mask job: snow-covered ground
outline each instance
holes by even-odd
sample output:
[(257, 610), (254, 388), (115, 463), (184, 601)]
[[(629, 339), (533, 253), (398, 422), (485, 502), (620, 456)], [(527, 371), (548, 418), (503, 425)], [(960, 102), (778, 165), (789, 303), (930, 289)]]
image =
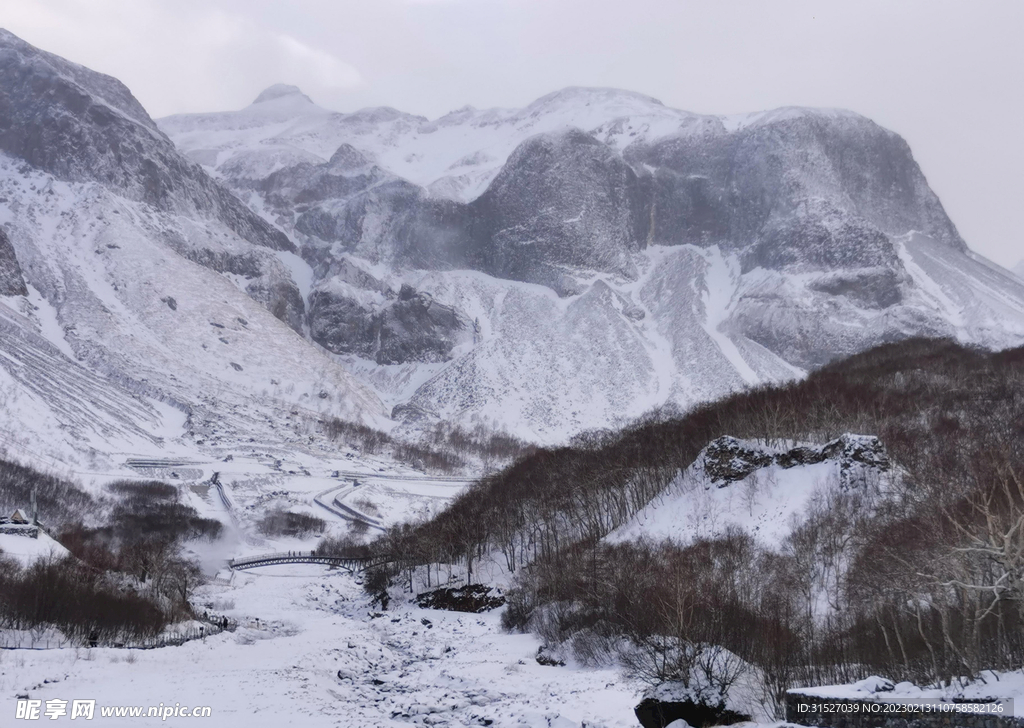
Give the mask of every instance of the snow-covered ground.
[[(232, 586), (205, 586), (199, 601), (240, 621), (239, 630), (183, 645), (146, 651), (106, 649), (17, 650), (0, 653), (0, 715), (14, 716), (17, 694), (37, 699), (96, 699), (98, 706), (162, 704), (212, 707), (211, 725), (226, 728), (276, 728), (280, 726), (347, 726), (362, 728), (417, 725), (631, 728), (637, 725), (632, 709), (639, 699), (639, 688), (624, 681), (617, 670), (542, 666), (535, 661), (539, 643), (534, 636), (502, 633), (497, 612), (475, 615), (428, 610), (393, 602), (391, 610), (377, 616), (353, 576), (316, 567), (290, 566), (236, 574)], [(179, 725), (188, 721), (140, 718), (133, 725)]]
[(302, 337), (237, 286), (251, 283), (251, 275), (237, 280), (191, 261), (199, 245), (210, 255), (251, 259), (268, 270), (268, 285), (302, 278), (300, 261), (247, 243), (217, 221), (199, 221), (159, 212), (144, 204), (119, 196), (94, 183), (69, 183), (27, 168), (16, 160), (0, 154), (0, 193), (9, 203), (0, 207), (0, 220), (27, 272), (28, 295), (0, 299), (0, 397), (6, 405), (0, 419), (0, 441), (16, 452), (19, 448), (74, 468), (87, 467), (89, 459), (127, 451), (158, 457), (193, 455), (219, 443), (258, 442), (307, 444), (311, 421), (335, 416), (387, 429), (391, 425), (378, 399), (321, 349)]
[(65, 547), (41, 530), (36, 538), (14, 534), (0, 533), (0, 558), (10, 558), (25, 567), (40, 558), (62, 558), (70, 554)]
[(849, 684), (820, 686), (795, 689), (793, 692), (814, 697), (839, 700), (886, 702), (890, 701), (897, 702), (931, 701), (956, 702), (962, 701), (981, 702), (989, 700), (1006, 703), (1012, 700), (1013, 716), (1024, 717), (1024, 670), (1006, 671), (983, 670), (974, 680), (953, 681), (950, 685), (939, 687), (920, 687), (909, 682), (894, 683), (882, 677), (874, 676)]
[(669, 488), (628, 522), (607, 536), (608, 542), (617, 543), (639, 539), (647, 539), (656, 542), (667, 538), (684, 545), (698, 538), (712, 538), (723, 535), (730, 526), (736, 526), (751, 534), (765, 546), (777, 548), (791, 531), (796, 518), (804, 514), (812, 496), (838, 484), (838, 464), (834, 460), (815, 464), (798, 466), (788, 469), (773, 465), (758, 470), (741, 480), (721, 487), (711, 484), (699, 469), (691, 467), (673, 481)]
[[(193, 478), (185, 483), (192, 505), (207, 516), (235, 526), (245, 532), (245, 541), (261, 551), (276, 544), (255, 533), (254, 522), (276, 509), (304, 512), (328, 521), (328, 534), (337, 535), (348, 530), (354, 520), (363, 520), (383, 528), (424, 518), (434, 514), (466, 487), (471, 479), (433, 476), (386, 459), (362, 456), (342, 457), (323, 457), (297, 451), (292, 453), (240, 455), (227, 460), (195, 461), (189, 465)], [(309, 543), (276, 543), (283, 549), (309, 549)], [(209, 483), (215, 472), (222, 486), (221, 492)], [(150, 475), (146, 470), (134, 473), (135, 477)]]
[[(830, 444), (845, 443), (866, 448), (871, 455), (859, 455), (859, 460), (838, 452), (820, 462), (806, 462), (785, 467), (785, 453), (799, 452), (798, 448), (810, 451), (824, 446), (790, 442), (767, 445), (759, 441), (745, 441), (726, 437), (715, 441), (702, 451), (691, 465), (677, 475), (660, 495), (605, 538), (611, 544), (643, 539), (655, 543), (668, 539), (685, 546), (696, 540), (720, 537), (733, 527), (751, 535), (764, 547), (777, 551), (794, 529), (803, 523), (812, 504), (842, 492), (856, 496), (860, 507), (871, 507), (886, 496), (897, 473), (889, 469), (884, 453), (875, 437), (844, 435)], [(715, 476), (725, 464), (719, 451), (709, 454), (716, 444), (726, 441), (735, 443), (736, 451), (726, 449), (727, 457), (737, 458), (733, 466), (741, 467), (748, 464), (746, 452), (773, 457), (773, 462), (750, 470), (746, 476), (730, 481)]]

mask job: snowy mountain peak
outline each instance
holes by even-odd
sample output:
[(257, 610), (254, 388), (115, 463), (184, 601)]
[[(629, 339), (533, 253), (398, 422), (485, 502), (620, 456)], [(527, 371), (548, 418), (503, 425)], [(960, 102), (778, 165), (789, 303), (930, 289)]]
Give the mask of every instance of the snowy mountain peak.
[(303, 93), (299, 87), (292, 85), (279, 83), (270, 86), (260, 93), (253, 102), (253, 105), (260, 104), (276, 100), (281, 98), (290, 97), (303, 100), (311, 104), (313, 103), (311, 99)]
[(618, 104), (637, 107), (648, 106), (664, 107), (663, 103), (658, 99), (636, 92), (621, 89), (602, 87), (582, 87), (572, 86), (544, 95), (529, 105), (526, 109), (546, 108), (560, 106), (585, 106), (593, 104), (607, 105)]
[[(739, 116), (711, 116), (671, 108), (646, 95), (616, 89), (570, 87), (544, 96), (523, 108), (459, 109), (432, 121), (384, 107), (343, 114), (281, 100), (230, 113), (162, 119), (161, 126), (177, 144), (295, 236), (315, 273), (307, 318), (313, 339), (337, 355), (362, 357), (361, 366), (401, 418), (473, 420), (478, 415), (530, 439), (555, 441), (581, 428), (622, 421), (658, 405), (688, 407), (750, 384), (788, 379), (840, 356), (908, 336), (950, 336), (982, 345), (1012, 346), (1024, 338), (1024, 283), (972, 256), (900, 136), (851, 111), (790, 107)], [(387, 298), (405, 283), (425, 295), (414, 304)], [(354, 256), (373, 276), (354, 276), (342, 256)], [(390, 365), (404, 367), (400, 379), (381, 373), (378, 354)], [(376, 332), (387, 330), (390, 340), (378, 345)]]
[[(156, 130), (156, 124), (126, 86), (115, 78), (94, 71), (37, 48), (5, 29), (0, 28), (0, 67), (6, 68), (20, 79), (34, 79), (34, 90), (38, 94), (45, 85), (49, 94), (54, 94), (58, 87), (66, 94), (71, 91), (100, 102), (111, 109), (152, 130)], [(14, 86), (8, 86), (8, 93), (15, 91)]]

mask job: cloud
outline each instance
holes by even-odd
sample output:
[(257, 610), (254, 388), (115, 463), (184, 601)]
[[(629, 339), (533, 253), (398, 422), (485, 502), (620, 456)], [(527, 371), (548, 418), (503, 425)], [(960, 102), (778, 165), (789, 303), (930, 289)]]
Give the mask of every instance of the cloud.
[(271, 22), (196, 0), (178, 0), (174, 3), (156, 0), (0, 0), (0, 13), (4, 26), (32, 44), (123, 80), (155, 118), (173, 112), (236, 108), (248, 104), (262, 89), (279, 82), (297, 85), (315, 99), (366, 85), (357, 67), (331, 52), (293, 34), (282, 32)]
[(321, 86), (333, 89), (344, 89), (357, 87), (363, 84), (363, 78), (354, 67), (342, 61), (326, 51), (311, 47), (288, 35), (278, 34), (273, 38), (284, 54), (282, 69), (284, 73), (304, 77), (312, 77)]

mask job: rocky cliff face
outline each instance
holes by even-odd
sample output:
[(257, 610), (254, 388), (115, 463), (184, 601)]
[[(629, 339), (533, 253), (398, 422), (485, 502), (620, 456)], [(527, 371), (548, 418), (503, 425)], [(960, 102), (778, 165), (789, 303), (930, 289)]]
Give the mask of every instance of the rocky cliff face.
[(825, 268), (880, 265), (892, 261), (877, 233), (896, 237), (914, 229), (961, 250), (967, 248), (931, 191), (903, 138), (854, 113), (789, 109), (765, 115), (731, 131), (724, 128), (700, 135), (686, 135), (635, 143), (624, 151), (628, 161), (654, 168), (654, 205), (650, 242), (666, 244), (690, 243), (747, 249), (744, 269), (802, 263)]
[(238, 239), (231, 241), (170, 233), (169, 240), (184, 256), (222, 272), (237, 273), (238, 261), (244, 259), (252, 296), (294, 327), (301, 327), (305, 307), (297, 288), (266, 251), (291, 251), (296, 248), (286, 235), (249, 210), (237, 197), (217, 183), (198, 165), (183, 157), (122, 83), (116, 80), (35, 48), (6, 31), (0, 30), (0, 152), (64, 181), (75, 183), (98, 183), (115, 194), (144, 204), (157, 211), (198, 222), (209, 220), (225, 225)]
[(833, 461), (838, 465), (840, 487), (848, 487), (864, 482), (866, 469), (877, 474), (889, 471), (891, 465), (887, 454), (878, 437), (851, 434), (847, 433), (823, 445), (802, 445), (786, 450), (768, 447), (760, 443), (754, 443), (727, 436), (716, 439), (707, 445), (698, 461), (700, 467), (713, 485), (720, 488), (742, 480), (758, 470), (774, 465), (784, 469)]
[(615, 151), (577, 128), (563, 132), (539, 135), (520, 144), (483, 195), (470, 204), (479, 222), (482, 253), (481, 268), (497, 277), (545, 285), (564, 295), (582, 291), (570, 278), (573, 271), (599, 271), (635, 279), (637, 272), (631, 255), (645, 246), (648, 202), (633, 170)]
[(435, 302), (430, 295), (419, 292), (407, 284), (397, 293), (387, 290), (384, 302), (379, 305), (366, 304), (364, 297), (341, 290), (318, 289), (311, 295), (309, 318), (312, 339), (334, 353), (356, 355), (372, 360), (380, 365), (405, 364), (411, 362), (435, 363), (448, 361), (455, 346), (467, 338), (473, 326), (453, 307)]
[(26, 295), (27, 291), (20, 266), (17, 259), (14, 248), (4, 231), (0, 227), (0, 296)]

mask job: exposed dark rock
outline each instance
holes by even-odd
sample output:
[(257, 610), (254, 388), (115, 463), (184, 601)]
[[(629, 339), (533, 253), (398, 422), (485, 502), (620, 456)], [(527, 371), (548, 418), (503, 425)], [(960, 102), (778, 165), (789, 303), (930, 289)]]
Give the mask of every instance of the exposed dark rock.
[(444, 588), (438, 589), (418, 595), (415, 600), (417, 605), (423, 608), (462, 612), (479, 613), (500, 607), (505, 604), (505, 598), (497, 589), (479, 584), (472, 584), (457, 588)]
[(821, 446), (803, 445), (781, 452), (727, 436), (712, 441), (704, 450), (702, 466), (712, 483), (722, 487), (742, 479), (759, 469), (773, 465), (786, 469), (801, 465), (812, 465), (832, 459), (839, 464), (840, 483), (844, 486), (857, 485), (863, 480), (865, 468), (880, 472), (888, 471), (891, 466), (887, 453), (879, 439), (872, 436), (845, 434)]
[(395, 406), (391, 411), (390, 416), (393, 420), (408, 423), (419, 423), (436, 421), (439, 419), (436, 413), (432, 413), (413, 403), (402, 403)]
[(759, 267), (780, 270), (791, 267), (825, 270), (886, 266), (890, 268), (901, 268), (900, 263), (890, 240), (885, 234), (863, 221), (854, 219), (821, 202), (798, 209), (795, 216), (774, 221), (742, 255), (744, 271)]
[(263, 265), (259, 256), (251, 252), (237, 253), (220, 250), (216, 251), (205, 248), (195, 248), (184, 246), (175, 241), (171, 241), (173, 248), (182, 256), (204, 267), (223, 273), (229, 273), (252, 279), (259, 277), (263, 271)]
[(966, 246), (928, 185), (903, 138), (856, 114), (802, 111), (735, 131), (676, 136), (628, 147), (624, 156), (630, 163), (653, 167), (650, 242), (669, 244), (719, 245), (728, 250), (756, 241), (746, 266), (774, 267), (794, 263), (877, 265), (893, 258), (877, 233), (892, 236), (916, 229), (962, 251)]
[(545, 666), (549, 666), (558, 667), (565, 666), (565, 661), (554, 651), (548, 646), (542, 645), (538, 650), (535, 658), (538, 664)]
[(276, 207), (285, 208), (328, 200), (342, 200), (364, 191), (374, 185), (394, 177), (377, 167), (362, 164), (352, 155), (337, 156), (330, 162), (318, 165), (303, 163), (282, 169), (270, 175), (258, 187), (266, 193), (269, 202)]
[(4, 231), (0, 227), (0, 295), (8, 296), (15, 295), (27, 295), (27, 289), (19, 263), (12, 244)]
[(704, 450), (704, 470), (713, 482), (723, 485), (743, 479), (756, 470), (769, 466), (774, 463), (774, 455), (747, 444), (733, 437), (725, 436), (712, 441)]
[(676, 720), (682, 720), (694, 728), (703, 728), (707, 726), (729, 725), (751, 720), (750, 716), (728, 710), (723, 706), (713, 706), (688, 700), (679, 702), (664, 701), (651, 697), (646, 697), (634, 709), (637, 719), (644, 728), (664, 728)]
[(268, 276), (263, 276), (247, 284), (245, 291), (254, 300), (260, 303), (276, 317), (298, 333), (302, 334), (305, 314), (305, 306), (301, 293), (295, 284), (289, 279), (268, 280)]
[(435, 303), (430, 296), (416, 291), (411, 286), (403, 285), (396, 301), (381, 312), (378, 325), (379, 345), (375, 358), (378, 364), (399, 364), (408, 361), (438, 362), (447, 360), (459, 334), (466, 326), (454, 308)]
[(437, 303), (430, 297), (404, 284), (397, 297), (378, 308), (363, 304), (354, 297), (332, 290), (315, 290), (310, 297), (309, 323), (312, 338), (326, 348), (336, 353), (353, 354), (373, 359), (379, 364), (400, 364), (410, 361), (439, 362), (448, 360), (461, 334), (468, 326), (464, 317), (451, 307)]
[(629, 253), (639, 250), (644, 244), (649, 213), (636, 174), (615, 151), (577, 128), (557, 134), (544, 134), (527, 140), (515, 150), (483, 196), (471, 203), (481, 222), (484, 256), (483, 269), (499, 277), (545, 284), (563, 293), (565, 268), (609, 271), (627, 276), (636, 275)]
[(330, 159), (329, 164), (332, 169), (339, 170), (353, 170), (368, 166), (371, 164), (370, 160), (361, 152), (350, 144), (345, 143), (340, 145)]
[(799, 446), (785, 452), (777, 454), (774, 459), (775, 464), (786, 469), (801, 465), (807, 465), (816, 464), (824, 461), (826, 457), (821, 448), (809, 446)]
[(376, 325), (373, 311), (353, 298), (329, 290), (314, 290), (310, 295), (308, 316), (311, 338), (330, 351), (340, 354), (353, 354), (366, 358), (373, 358), (376, 346)]
[(809, 287), (813, 290), (836, 296), (844, 296), (863, 308), (883, 309), (901, 302), (904, 296), (900, 288), (901, 278), (894, 268), (871, 268), (865, 269), (841, 270), (824, 276), (810, 283)]

